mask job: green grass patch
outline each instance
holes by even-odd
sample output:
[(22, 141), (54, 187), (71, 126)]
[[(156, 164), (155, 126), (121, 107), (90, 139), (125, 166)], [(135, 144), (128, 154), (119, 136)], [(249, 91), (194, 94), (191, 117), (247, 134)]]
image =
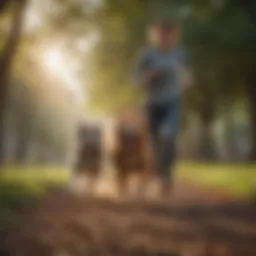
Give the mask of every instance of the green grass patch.
[(32, 204), (45, 195), (48, 187), (60, 187), (66, 184), (69, 179), (69, 175), (68, 171), (63, 168), (57, 167), (28, 166), (24, 167), (16, 166), (6, 166), (1, 169), (0, 176), (0, 223), (7, 223), (15, 221), (17, 211)]
[(15, 221), (16, 213), (21, 209), (28, 206), (44, 195), (45, 191), (42, 187), (35, 185), (27, 183), (25, 184), (13, 182), (0, 181), (0, 224), (3, 223), (7, 224)]
[(252, 191), (255, 189), (256, 183), (256, 165), (243, 165), (239, 164), (235, 165), (213, 164), (203, 164), (187, 163), (183, 163), (178, 165), (177, 170), (177, 174), (178, 178), (184, 178), (194, 183), (201, 185), (205, 187), (209, 187), (222, 189), (231, 192), (234, 196), (245, 197), (251, 196)]
[[(0, 208), (1, 206), (1, 202), (6, 205), (8, 201), (12, 205), (20, 205), (19, 201), (25, 203), (30, 201), (33, 196), (42, 196), (46, 191), (46, 187), (56, 187), (65, 186), (68, 182), (70, 178), (70, 174), (66, 168), (55, 166), (26, 166), (22, 167), (9, 165), (9, 166), (4, 167), (0, 173)], [(177, 177), (180, 179), (187, 179), (193, 183), (203, 187), (217, 188), (231, 192), (235, 196), (244, 197), (251, 196), (252, 190), (255, 189), (256, 183), (256, 165), (247, 165), (235, 164), (237, 165), (191, 163), (180, 163), (177, 167)]]
[(22, 167), (18, 166), (5, 166), (7, 167), (3, 167), (3, 169), (0, 173), (0, 180), (6, 182), (13, 182), (23, 184), (30, 184), (44, 186), (57, 185), (55, 186), (65, 185), (68, 181), (70, 177), (70, 174), (67, 169), (61, 167), (49, 166), (26, 166)]

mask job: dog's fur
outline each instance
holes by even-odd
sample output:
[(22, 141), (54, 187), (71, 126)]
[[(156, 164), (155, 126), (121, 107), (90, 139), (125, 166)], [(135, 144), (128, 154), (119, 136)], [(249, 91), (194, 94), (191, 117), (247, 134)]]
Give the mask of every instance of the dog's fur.
[(141, 120), (133, 118), (125, 118), (121, 119), (119, 118), (115, 131), (116, 145), (113, 158), (117, 173), (118, 182), (119, 188), (119, 193), (124, 193), (126, 189), (127, 183), (129, 178), (133, 175), (139, 176), (141, 181), (143, 181), (142, 185), (146, 179), (150, 169), (148, 153), (148, 135), (145, 123)]
[(100, 173), (101, 169), (102, 159), (103, 154), (102, 143), (102, 133), (100, 127), (96, 126), (83, 125), (79, 127), (78, 134), (78, 148), (77, 159), (75, 167), (75, 173), (84, 173), (90, 178), (92, 183), (94, 182)]

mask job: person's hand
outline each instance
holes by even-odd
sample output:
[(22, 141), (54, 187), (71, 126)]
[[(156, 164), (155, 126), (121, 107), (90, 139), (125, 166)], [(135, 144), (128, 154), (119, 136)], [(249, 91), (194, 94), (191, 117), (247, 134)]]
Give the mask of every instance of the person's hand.
[(159, 77), (163, 74), (163, 70), (162, 69), (154, 68), (155, 69), (151, 69), (147, 71), (146, 80), (145, 82), (146, 88), (150, 90), (152, 87), (153, 86), (156, 84), (151, 82), (153, 81), (153, 80)]
[(156, 69), (153, 69), (149, 70), (148, 75), (149, 78), (152, 79), (156, 78), (157, 77), (162, 74), (163, 71), (160, 69), (154, 68)]
[(155, 68), (156, 69), (150, 69), (147, 74), (147, 79), (148, 83), (151, 83), (153, 79), (154, 79), (162, 75), (163, 74), (163, 70)]

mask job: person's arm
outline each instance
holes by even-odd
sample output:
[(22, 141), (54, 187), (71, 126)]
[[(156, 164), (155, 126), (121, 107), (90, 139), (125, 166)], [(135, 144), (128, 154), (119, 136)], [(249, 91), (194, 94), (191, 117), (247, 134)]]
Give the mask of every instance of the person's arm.
[(141, 53), (137, 59), (136, 63), (135, 64), (135, 68), (133, 72), (133, 78), (134, 84), (140, 87), (146, 88), (150, 85), (153, 78), (160, 74), (161, 71), (157, 69), (154, 69), (150, 68), (150, 53), (148, 50)]

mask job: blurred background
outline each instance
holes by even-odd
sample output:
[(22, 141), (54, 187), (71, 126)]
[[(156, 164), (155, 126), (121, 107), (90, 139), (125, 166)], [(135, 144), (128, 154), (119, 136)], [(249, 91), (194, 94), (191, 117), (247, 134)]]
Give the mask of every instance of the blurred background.
[(145, 32), (148, 25), (153, 19), (176, 16), (184, 21), (183, 44), (189, 54), (194, 74), (194, 86), (184, 97), (183, 117), (179, 143), (179, 154), (178, 175), (184, 175), (200, 181), (204, 181), (241, 191), (249, 191), (256, 178), (256, 172), (253, 163), (256, 159), (256, 79), (255, 66), (256, 34), (255, 1), (250, 0), (93, 0), (0, 0), (0, 37), (1, 43), (0, 66), (0, 151), (1, 180), (7, 180), (25, 176), (27, 181), (32, 173), (44, 173), (59, 179), (67, 180), (68, 174), (67, 170), (72, 162), (77, 124), (89, 117), (101, 119), (106, 125), (120, 109), (140, 108), (142, 96), (132, 85), (130, 79), (136, 53), (145, 45)]
[[(11, 230), (9, 224), (16, 224), (21, 208), (29, 205), (46, 194), (49, 188), (66, 187), (70, 180), (72, 167), (75, 154), (77, 125), (87, 119), (100, 121), (103, 128), (110, 127), (116, 116), (124, 110), (138, 111), (141, 107), (142, 95), (131, 83), (131, 75), (136, 54), (146, 43), (146, 30), (149, 23), (158, 18), (180, 17), (183, 22), (183, 39), (182, 44), (189, 54), (193, 75), (193, 86), (184, 97), (183, 114), (179, 142), (178, 162), (176, 172), (177, 193), (181, 195), (181, 200), (195, 196), (200, 203), (203, 193), (207, 202), (211, 197), (205, 192), (211, 189), (220, 193), (220, 198), (227, 194), (235, 199), (248, 200), (255, 204), (256, 198), (256, 0), (0, 0), (0, 242), (0, 255), (11, 255), (2, 250), (2, 245), (7, 233)], [(224, 234), (235, 243), (245, 243), (244, 249), (249, 248), (248, 241), (255, 241), (255, 213), (249, 208), (239, 204), (238, 208), (205, 208), (185, 209), (174, 218), (175, 222), (164, 222), (158, 215), (143, 219), (138, 215), (138, 225), (143, 222), (145, 226), (156, 225), (163, 234), (162, 224), (179, 223), (181, 214), (187, 213), (193, 225), (202, 227), (204, 241), (207, 232), (217, 235), (214, 241), (219, 237), (224, 241)], [(95, 222), (100, 231), (103, 215), (99, 211), (100, 207), (89, 202), (85, 211), (80, 215), (81, 208), (74, 210), (69, 217), (69, 209), (75, 207), (72, 200), (68, 203), (58, 197), (48, 196), (54, 201), (34, 214), (50, 214), (50, 207), (57, 207), (55, 213), (58, 218), (39, 225), (36, 219), (22, 222), (26, 227), (18, 230), (35, 229), (34, 233), (25, 234), (14, 232), (8, 236), (11, 240), (15, 238), (16, 244), (8, 247), (15, 249), (23, 245), (22, 235), (27, 246), (31, 244), (29, 236), (36, 238), (40, 228), (53, 227), (59, 219), (61, 224), (56, 228), (56, 239), (50, 237), (47, 241), (57, 242), (63, 233), (58, 227), (66, 227), (59, 217), (67, 214), (68, 221), (77, 221), (87, 214), (90, 224)], [(128, 220), (136, 215), (129, 214), (129, 207), (118, 216), (116, 208), (106, 207), (104, 217), (110, 222), (110, 212), (113, 211), (109, 234), (102, 230), (102, 239), (111, 246), (109, 255), (115, 255), (111, 251), (115, 247), (112, 238), (121, 239), (114, 227), (120, 226), (120, 232), (130, 231), (123, 226), (133, 225), (115, 218), (126, 212)], [(212, 213), (216, 215), (214, 225), (207, 219)], [(22, 255), (38, 255), (41, 247), (33, 253), (26, 251)], [(150, 212), (141, 206), (143, 214), (148, 217)], [(255, 255), (255, 246), (251, 254), (242, 253), (234, 255)], [(131, 237), (142, 228), (131, 230)], [(221, 213), (227, 213), (226, 219), (220, 219)], [(42, 233), (42, 243), (46, 243), (45, 233)], [(57, 255), (86, 255), (84, 254), (53, 254)], [(128, 239), (124, 238), (123, 246), (127, 244)], [(158, 237), (158, 233), (154, 233), (152, 237)], [(95, 248), (104, 248), (99, 244)], [(198, 223), (195, 216), (200, 216)]]

